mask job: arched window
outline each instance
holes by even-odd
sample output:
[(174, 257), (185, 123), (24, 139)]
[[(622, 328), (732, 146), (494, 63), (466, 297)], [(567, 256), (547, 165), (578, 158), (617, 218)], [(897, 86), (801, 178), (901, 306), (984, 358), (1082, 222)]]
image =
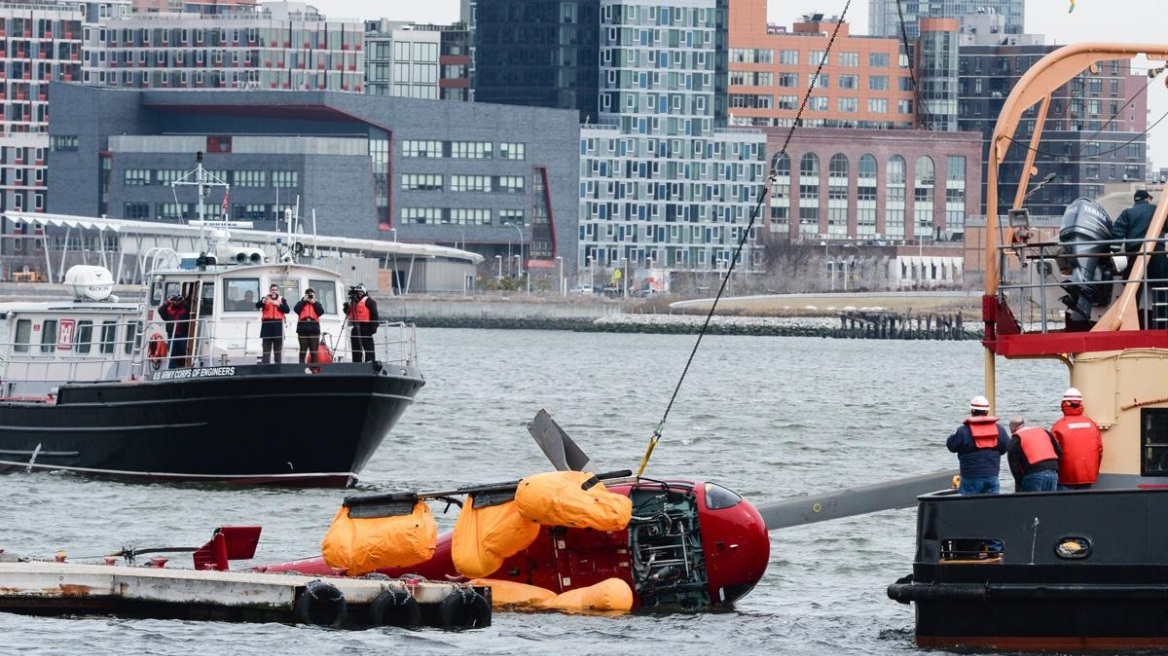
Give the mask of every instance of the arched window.
[(849, 184), (849, 162), (846, 156), (838, 152), (829, 159), (828, 196), (828, 220), (827, 235), (834, 238), (848, 238)]
[(778, 152), (771, 159), (771, 170), (775, 177), (774, 181), (771, 187), (769, 232), (774, 235), (780, 235), (785, 238), (789, 238), (790, 230), (791, 158), (784, 152)]
[(904, 158), (898, 155), (894, 155), (886, 162), (885, 221), (885, 235), (890, 239), (902, 241), (905, 237), (905, 198), (906, 164)]
[(878, 164), (876, 158), (870, 154), (864, 154), (859, 158), (858, 167), (856, 202), (857, 207), (856, 230), (856, 236), (863, 238), (872, 238), (876, 237), (877, 206)]
[(820, 164), (818, 156), (813, 153), (806, 153), (801, 157), (800, 167), (799, 186), (800, 190), (799, 199), (800, 236), (817, 237), (821, 232), (819, 228), (819, 211), (820, 203), (819, 194), (820, 172)]
[(918, 239), (931, 238), (934, 234), (933, 230), (934, 222), (934, 198), (935, 168), (933, 160), (927, 156), (921, 156), (916, 160), (914, 187), (914, 236)]

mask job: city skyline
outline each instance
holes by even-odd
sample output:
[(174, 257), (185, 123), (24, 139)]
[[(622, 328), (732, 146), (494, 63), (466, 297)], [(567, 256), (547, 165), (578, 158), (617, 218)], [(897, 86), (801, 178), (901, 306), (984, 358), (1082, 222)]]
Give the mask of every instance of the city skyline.
[[(1157, 22), (1152, 20), (1116, 21), (1114, 5), (1100, 0), (1076, 0), (1074, 12), (1069, 11), (1070, 0), (1026, 0), (1026, 33), (1045, 35), (1047, 43), (1064, 44), (1086, 41), (1118, 41), (1134, 43), (1157, 43), (1162, 37), (1157, 32)], [(458, 21), (460, 0), (435, 0), (422, 4), (405, 3), (387, 8), (384, 4), (365, 0), (317, 0), (316, 6), (327, 15), (339, 18), (384, 19), (444, 24)], [(789, 26), (806, 14), (822, 13), (829, 17), (840, 15), (847, 0), (768, 0), (768, 22)], [(852, 0), (845, 17), (853, 34), (868, 34), (868, 0)], [(1149, 156), (1156, 168), (1168, 167), (1168, 132), (1151, 131), (1148, 136)], [(1168, 91), (1160, 88), (1159, 93), (1148, 93), (1149, 126), (1168, 114)], [(1153, 16), (1154, 0), (1134, 0), (1124, 11), (1124, 16)], [(1138, 58), (1133, 63), (1133, 72), (1147, 70), (1147, 62)]]

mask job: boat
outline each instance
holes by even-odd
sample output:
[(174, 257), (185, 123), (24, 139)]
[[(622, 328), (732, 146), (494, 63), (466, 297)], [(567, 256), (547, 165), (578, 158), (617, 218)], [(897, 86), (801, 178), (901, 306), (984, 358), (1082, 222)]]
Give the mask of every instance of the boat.
[[(208, 229), (205, 251), (192, 255), (157, 248), (143, 257), (144, 285), (137, 298), (118, 298), (109, 270), (93, 266), (74, 266), (64, 276), (71, 298), (58, 301), (23, 301), (0, 304), (5, 336), (0, 346), (0, 472), (59, 471), (98, 477), (150, 481), (350, 487), (425, 383), (419, 368), (414, 325), (383, 321), (374, 336), (375, 358), (352, 358), (343, 304), (353, 291), (338, 272), (302, 261), (290, 250), (232, 249), (228, 229)], [(300, 361), (294, 312), (285, 317), (282, 357), (264, 363), (256, 299), (273, 284), (292, 306), (311, 288), (323, 306), (321, 346)], [(174, 296), (190, 307), (185, 355), (178, 351), (158, 307)], [(194, 178), (200, 189), (200, 217), (204, 190), (213, 184), (200, 161)]]
[[(1123, 245), (1109, 237), (1113, 217), (1096, 201), (1081, 198), (1068, 206), (1057, 235), (1044, 238), (1030, 221), (1025, 202), (1048, 109), (1052, 92), (1084, 72), (1101, 70), (1103, 62), (1145, 56), (1155, 63), (1168, 60), (1168, 45), (1090, 43), (1066, 46), (1045, 56), (1023, 75), (1005, 102), (993, 134), (987, 178), (986, 282), (983, 303), (986, 396), (993, 404), (997, 363), (1003, 359), (1055, 359), (1065, 363), (1070, 374), (1064, 385), (1080, 390), (1085, 411), (1102, 429), (1103, 452), (1098, 481), (1087, 489), (963, 496), (950, 491), (922, 494), (917, 501), (916, 544), (911, 573), (888, 586), (889, 598), (914, 606), (915, 644), (929, 649), (1086, 650), (1154, 649), (1168, 647), (1168, 549), (1162, 518), (1168, 511), (1168, 312), (1168, 281), (1147, 275), (1151, 252), (1161, 250), (1168, 200), (1161, 197), (1140, 250), (1131, 253), (1130, 271), (1114, 252)], [(1007, 213), (1009, 231), (999, 238), (998, 169), (1023, 117), (1036, 123), (1017, 193)]]

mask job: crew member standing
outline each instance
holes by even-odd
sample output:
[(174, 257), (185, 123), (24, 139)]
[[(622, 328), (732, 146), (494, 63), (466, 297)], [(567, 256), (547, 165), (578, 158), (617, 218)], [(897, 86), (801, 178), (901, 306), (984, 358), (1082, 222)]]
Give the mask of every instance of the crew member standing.
[(368, 295), (362, 283), (350, 289), (349, 302), (344, 304), (344, 310), (351, 329), (351, 345), (353, 362), (371, 362), (375, 360), (375, 348), (373, 336), (377, 330), (379, 317), (376, 303), (373, 298)]
[(1103, 452), (1101, 432), (1097, 424), (1084, 414), (1082, 395), (1077, 388), (1068, 388), (1064, 393), (1061, 403), (1062, 417), (1052, 426), (1051, 431), (1063, 451), (1059, 464), (1058, 489), (1082, 489), (1089, 488), (1097, 481)]
[(989, 415), (989, 403), (985, 396), (974, 396), (970, 403), (970, 414), (948, 439), (946, 444), (949, 451), (958, 454), (960, 467), (960, 482), (959, 493), (964, 495), (977, 494), (997, 494), (1000, 490), (999, 476), (1001, 455), (1007, 451), (1009, 436), (1005, 428), (997, 423), (997, 417)]
[(318, 362), (317, 353), (320, 341), (320, 329), (319, 318), (324, 312), (323, 305), (316, 299), (314, 290), (310, 288), (306, 290), (304, 297), (293, 308), (298, 318), (296, 330), (299, 343), (299, 363)]
[(169, 356), (168, 368), (174, 369), (185, 365), (190, 328), (190, 310), (182, 294), (174, 293), (158, 309), (159, 316), (165, 323), (169, 344)]
[(278, 285), (272, 284), (269, 289), (269, 293), (256, 303), (256, 308), (261, 310), (261, 327), (260, 334), (262, 345), (262, 363), (267, 364), (272, 361), (274, 351), (274, 362), (278, 364), (282, 362), (282, 350), (284, 330), (284, 317), (289, 313), (290, 309), (285, 298), (281, 296)]
[(1007, 451), (1008, 464), (1015, 481), (1015, 492), (1052, 491), (1057, 490), (1059, 461), (1061, 448), (1051, 433), (1041, 426), (1025, 427), (1020, 419), (1011, 422), (1012, 435)]

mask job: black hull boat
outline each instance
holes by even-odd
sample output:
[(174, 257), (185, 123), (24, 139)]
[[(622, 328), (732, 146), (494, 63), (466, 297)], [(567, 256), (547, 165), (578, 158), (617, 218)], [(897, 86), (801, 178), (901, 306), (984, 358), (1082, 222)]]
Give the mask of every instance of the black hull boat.
[(390, 371), (379, 362), (339, 362), (313, 368), (298, 364), (195, 367), (164, 372), (179, 377), (150, 382), (62, 385), (51, 403), (12, 402), (0, 405), (0, 471), (60, 471), (137, 480), (328, 486), (350, 486), (422, 386), (421, 378)]
[[(349, 285), (329, 258), (309, 259), (292, 232), (271, 244), (233, 244), (227, 229), (237, 222), (203, 222), (204, 199), (213, 187), (228, 186), (203, 169), (200, 153), (196, 170), (175, 184), (197, 187), (202, 252), (181, 254), (163, 247), (139, 253), (133, 267), (139, 276), (141, 299), (123, 300), (113, 294), (113, 273), (100, 266), (77, 265), (62, 276), (71, 300), (0, 303), (0, 472), (63, 471), (108, 478), (160, 481), (342, 487), (351, 485), (425, 383), (418, 369), (415, 326), (380, 321), (364, 284)], [(300, 322), (319, 331), (319, 344), (299, 341)]]
[(1009, 494), (964, 498), (951, 492), (922, 496), (918, 518), (918, 551), (912, 574), (889, 587), (888, 595), (895, 600), (914, 604), (917, 645), (932, 648), (976, 647), (997, 649), (1054, 650), (1153, 648), (1168, 644), (1168, 554), (1168, 529), (1157, 518), (1168, 514), (1168, 489), (1141, 489)]
[[(1112, 239), (1114, 215), (1096, 200), (1080, 198), (1069, 204), (1057, 229), (1032, 227), (1025, 206), (1030, 176), (1042, 172), (1027, 163), (1006, 226), (998, 219), (998, 169), (1023, 115), (1038, 106), (1030, 157), (1040, 139), (1052, 93), (1086, 71), (1102, 71), (1105, 62), (1145, 55), (1154, 60), (1168, 59), (1168, 46), (1088, 44), (1063, 47), (1034, 64), (1014, 87), (999, 116), (988, 163), (984, 298), (986, 395), (993, 400), (998, 359), (1055, 359), (1069, 366), (1067, 427), (1077, 427), (1087, 451), (1060, 429), (1064, 455), (1076, 453), (1072, 467), (1090, 480), (1098, 463), (1098, 481), (1084, 489), (963, 496), (951, 491), (918, 496), (916, 551), (911, 574), (888, 586), (888, 597), (915, 606), (915, 637), (919, 647), (1056, 651), (1162, 649), (1168, 646), (1168, 495), (1168, 278), (1157, 271), (1155, 252), (1164, 252), (1168, 197), (1142, 210), (1152, 214), (1146, 236), (1118, 233), (1129, 240)], [(1138, 184), (1122, 193), (1121, 207), (1148, 197)], [(1049, 310), (1064, 305), (1061, 317)], [(1038, 186), (1053, 181), (1049, 173)], [(1101, 457), (1096, 439), (1101, 431)]]

